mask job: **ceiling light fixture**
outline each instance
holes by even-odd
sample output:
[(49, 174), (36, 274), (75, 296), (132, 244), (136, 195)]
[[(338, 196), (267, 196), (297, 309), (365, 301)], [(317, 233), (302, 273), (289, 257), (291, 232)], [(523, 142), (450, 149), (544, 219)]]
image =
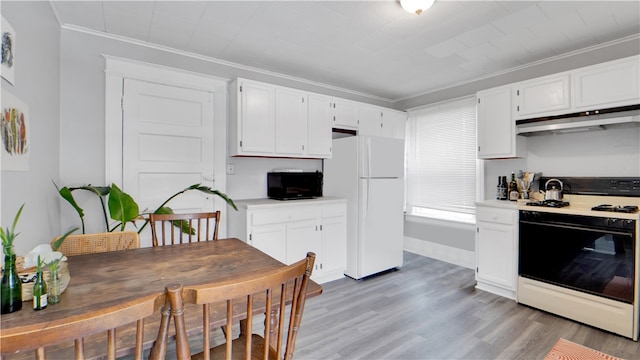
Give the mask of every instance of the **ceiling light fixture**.
[(430, 8), (434, 4), (435, 0), (396, 0), (404, 10), (410, 13), (414, 13), (418, 15)]

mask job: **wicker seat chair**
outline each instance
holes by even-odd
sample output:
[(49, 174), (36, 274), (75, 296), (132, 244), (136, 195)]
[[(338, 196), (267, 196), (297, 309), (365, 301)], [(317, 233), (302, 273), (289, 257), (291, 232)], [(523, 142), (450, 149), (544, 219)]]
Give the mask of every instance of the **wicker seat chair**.
[[(71, 256), (87, 254), (130, 249), (139, 248), (140, 244), (138, 233), (134, 231), (125, 231), (121, 232), (112, 232), (76, 235), (69, 235), (60, 246), (58, 249), (64, 256)], [(51, 241), (52, 246), (60, 237), (57, 237)]]

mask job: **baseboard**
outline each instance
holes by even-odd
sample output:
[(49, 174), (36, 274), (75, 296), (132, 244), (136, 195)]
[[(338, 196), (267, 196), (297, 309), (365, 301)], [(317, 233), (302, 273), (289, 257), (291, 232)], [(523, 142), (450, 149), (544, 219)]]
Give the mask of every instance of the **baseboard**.
[(471, 269), (475, 269), (475, 252), (448, 246), (432, 242), (427, 241), (405, 236), (404, 239), (404, 250), (445, 262)]

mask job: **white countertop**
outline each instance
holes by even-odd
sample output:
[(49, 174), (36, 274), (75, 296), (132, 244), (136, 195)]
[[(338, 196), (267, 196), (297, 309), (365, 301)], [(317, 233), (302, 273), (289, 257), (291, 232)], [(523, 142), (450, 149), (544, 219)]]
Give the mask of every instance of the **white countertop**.
[(348, 199), (333, 197), (318, 197), (320, 198), (307, 199), (285, 200), (278, 200), (266, 198), (250, 199), (236, 200), (234, 201), (238, 208), (258, 207), (265, 208), (283, 206), (308, 205), (324, 205), (334, 203), (346, 203)]
[(552, 213), (592, 216), (610, 218), (631, 219), (636, 220), (640, 219), (640, 212), (630, 214), (626, 213), (601, 211), (593, 211), (591, 208), (598, 205), (607, 204), (618, 206), (624, 206), (631, 205), (640, 206), (640, 198), (632, 197), (609, 197), (581, 195), (564, 195), (563, 201), (569, 202), (569, 206), (558, 208), (534, 206), (528, 206), (527, 203), (535, 200), (520, 200), (516, 201), (500, 200), (488, 200), (477, 202), (476, 205), (518, 210), (541, 211)]

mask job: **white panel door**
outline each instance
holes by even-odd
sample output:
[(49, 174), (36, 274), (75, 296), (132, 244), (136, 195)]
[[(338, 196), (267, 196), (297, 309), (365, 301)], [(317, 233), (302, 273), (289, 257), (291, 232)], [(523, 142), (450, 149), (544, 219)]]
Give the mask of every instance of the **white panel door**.
[(307, 154), (326, 158), (331, 158), (332, 136), (332, 117), (331, 98), (327, 96), (316, 94), (308, 94), (308, 130), (307, 135), (308, 141)]
[(304, 154), (307, 141), (307, 105), (305, 101), (306, 94), (304, 92), (286, 88), (279, 88), (275, 89), (275, 138), (276, 140), (275, 145), (276, 153), (283, 155), (287, 155), (298, 156)]
[[(199, 183), (213, 187), (214, 165), (213, 135), (214, 137), (213, 93), (209, 92), (134, 80), (126, 79), (124, 83), (123, 112), (123, 180), (122, 189), (133, 197), (140, 206), (140, 211), (144, 210), (153, 211), (171, 195), (193, 184)], [(167, 205), (177, 212), (213, 211), (213, 199), (198, 191), (190, 191), (174, 199)]]
[(359, 266), (358, 278), (403, 265), (403, 201), (403, 179), (374, 179), (372, 180), (360, 180), (360, 214), (358, 262)]

